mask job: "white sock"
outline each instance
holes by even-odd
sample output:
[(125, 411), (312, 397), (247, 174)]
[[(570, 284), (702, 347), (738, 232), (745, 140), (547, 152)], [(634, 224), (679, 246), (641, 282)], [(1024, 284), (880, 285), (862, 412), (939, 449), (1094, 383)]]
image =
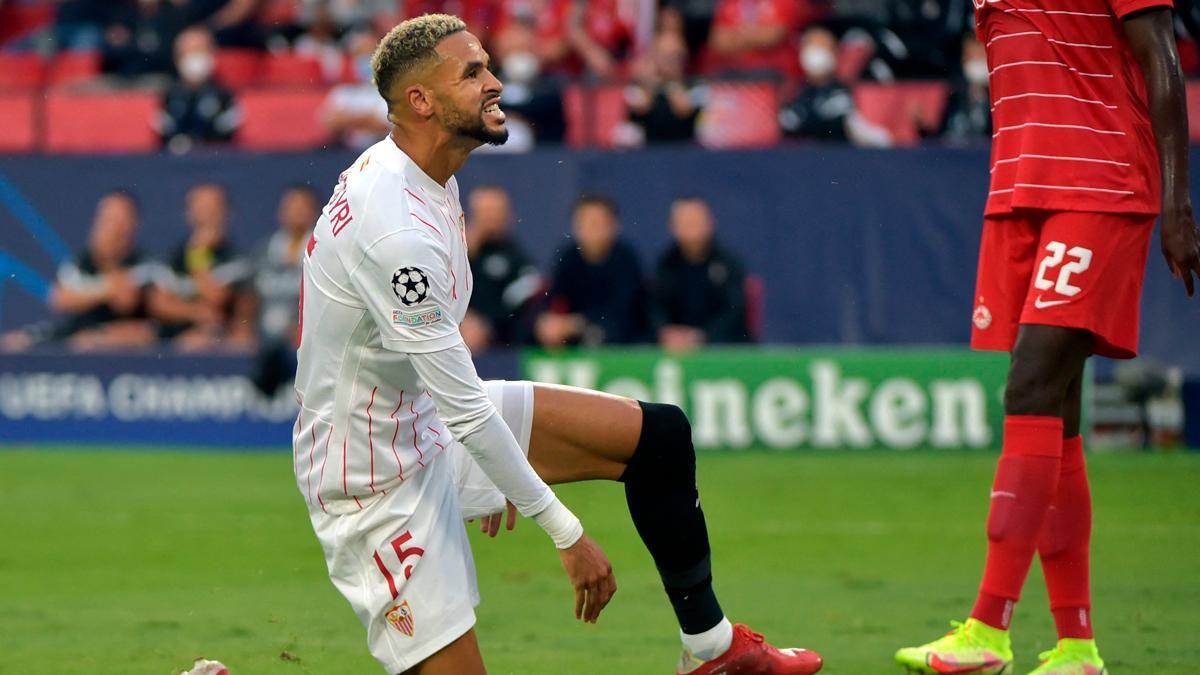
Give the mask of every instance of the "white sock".
[(705, 661), (711, 660), (719, 656), (729, 649), (733, 636), (733, 627), (727, 618), (723, 618), (715, 627), (701, 633), (693, 635), (680, 632), (681, 638), (684, 645), (696, 658)]

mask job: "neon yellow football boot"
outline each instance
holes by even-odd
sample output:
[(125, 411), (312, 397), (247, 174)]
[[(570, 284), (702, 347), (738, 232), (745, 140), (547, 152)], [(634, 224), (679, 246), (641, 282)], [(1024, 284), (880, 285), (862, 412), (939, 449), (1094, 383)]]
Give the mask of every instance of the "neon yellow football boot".
[(921, 646), (901, 649), (895, 655), (897, 663), (907, 668), (908, 672), (929, 675), (1012, 675), (1012, 650), (1008, 632), (991, 627), (974, 619), (969, 619), (965, 622), (951, 622), (953, 629), (942, 638)]
[(1100, 657), (1094, 639), (1060, 639), (1056, 648), (1039, 654), (1040, 666), (1031, 673), (1031, 675), (1106, 675), (1107, 672), (1103, 661)]

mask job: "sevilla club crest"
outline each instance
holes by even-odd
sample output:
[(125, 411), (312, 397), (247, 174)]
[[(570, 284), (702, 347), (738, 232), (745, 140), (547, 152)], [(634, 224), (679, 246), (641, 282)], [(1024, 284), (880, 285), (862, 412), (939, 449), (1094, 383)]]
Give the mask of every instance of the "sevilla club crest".
[(413, 637), (415, 625), (413, 613), (406, 599), (400, 604), (392, 607), (385, 615), (388, 622), (397, 630), (401, 633), (409, 637)]

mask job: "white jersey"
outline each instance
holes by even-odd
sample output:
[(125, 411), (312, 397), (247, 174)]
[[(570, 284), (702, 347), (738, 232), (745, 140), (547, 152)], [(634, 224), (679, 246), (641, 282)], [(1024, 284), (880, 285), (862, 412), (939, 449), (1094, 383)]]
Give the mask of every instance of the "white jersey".
[(409, 354), (429, 353), (457, 346), (462, 341), (458, 328), (467, 308), (472, 283), (457, 181), (452, 177), (444, 188), (424, 173), (388, 137), (367, 149), (342, 175), (318, 221), (305, 258), (301, 294), (301, 337), (295, 386), (300, 408), (293, 435), (294, 467), (299, 488), (312, 507), (329, 512), (353, 511), (412, 476), (451, 442), (450, 433), (437, 414), (432, 396), (409, 362)]

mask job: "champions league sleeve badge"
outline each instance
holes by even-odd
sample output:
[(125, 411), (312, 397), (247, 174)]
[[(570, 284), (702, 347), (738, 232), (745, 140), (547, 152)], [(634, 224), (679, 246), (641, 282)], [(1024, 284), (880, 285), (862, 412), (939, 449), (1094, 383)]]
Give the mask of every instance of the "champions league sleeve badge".
[(394, 293), (404, 306), (412, 306), (418, 304), (427, 298), (429, 290), (428, 276), (420, 269), (413, 267), (403, 267), (396, 270), (393, 274), (391, 281), (392, 288)]

